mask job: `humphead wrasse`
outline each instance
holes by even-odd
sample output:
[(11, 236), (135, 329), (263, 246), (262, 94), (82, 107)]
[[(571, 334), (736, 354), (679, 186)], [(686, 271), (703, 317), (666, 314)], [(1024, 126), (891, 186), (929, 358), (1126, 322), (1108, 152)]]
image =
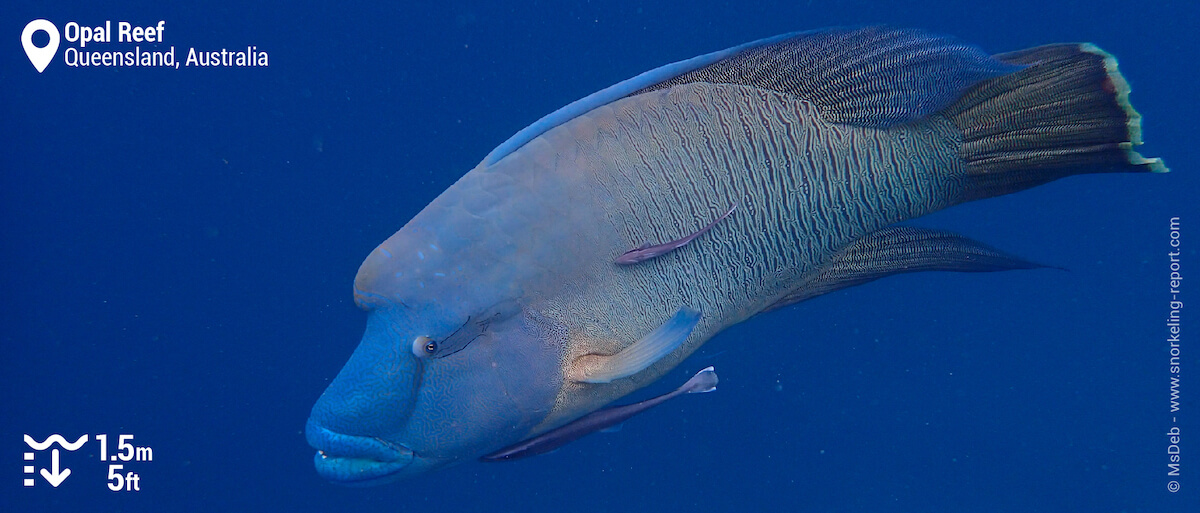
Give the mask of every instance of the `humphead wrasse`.
[[(354, 297), (369, 314), (363, 341), (314, 407), (305, 429), (319, 474), (338, 483), (373, 484), (415, 476), (462, 461), (541, 453), (641, 409), (596, 410), (661, 378), (717, 333), (754, 315), (893, 274), (918, 271), (994, 271), (1040, 267), (962, 236), (896, 224), (963, 202), (1012, 193), (1074, 174), (1112, 172), (1166, 172), (1162, 161), (1139, 156), (1141, 118), (1128, 103), (1129, 88), (1112, 57), (1092, 44), (1058, 44), (993, 55), (956, 39), (913, 30), (869, 27), (785, 34), (657, 68), (592, 94), (540, 119), (499, 146), (367, 257), (354, 282)], [(712, 388), (691, 383), (672, 394)]]

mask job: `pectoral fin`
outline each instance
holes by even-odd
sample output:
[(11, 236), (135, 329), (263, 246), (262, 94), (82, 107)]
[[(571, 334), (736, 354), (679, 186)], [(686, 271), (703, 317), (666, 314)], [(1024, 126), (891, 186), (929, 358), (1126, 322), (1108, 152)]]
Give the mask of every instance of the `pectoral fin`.
[(645, 369), (679, 347), (689, 336), (701, 317), (701, 312), (684, 306), (675, 315), (653, 331), (614, 355), (607, 356), (591, 354), (582, 356), (575, 360), (568, 374), (573, 381), (589, 383), (606, 383), (633, 375)]
[(984, 244), (950, 232), (910, 227), (889, 227), (870, 234), (846, 246), (816, 271), (809, 275), (800, 286), (764, 310), (768, 311), (838, 290), (867, 283), (891, 275), (911, 272), (935, 271), (985, 272), (1048, 267), (1007, 254)]

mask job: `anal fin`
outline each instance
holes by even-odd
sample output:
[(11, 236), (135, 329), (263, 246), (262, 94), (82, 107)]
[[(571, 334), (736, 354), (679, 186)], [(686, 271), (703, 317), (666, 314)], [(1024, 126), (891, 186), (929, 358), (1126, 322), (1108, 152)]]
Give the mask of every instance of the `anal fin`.
[(986, 272), (1049, 267), (1013, 256), (984, 244), (951, 232), (910, 227), (888, 227), (872, 233), (849, 244), (804, 280), (799, 287), (763, 310), (769, 311), (835, 291), (863, 284), (892, 275), (912, 272), (931, 271)]

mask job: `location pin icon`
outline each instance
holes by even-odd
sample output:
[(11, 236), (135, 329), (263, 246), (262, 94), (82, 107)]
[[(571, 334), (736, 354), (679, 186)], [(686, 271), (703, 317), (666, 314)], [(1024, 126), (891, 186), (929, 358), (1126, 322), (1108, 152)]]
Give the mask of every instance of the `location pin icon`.
[[(43, 19), (37, 19), (28, 23), (23, 30), (21, 38), (24, 49), (29, 59), (39, 73), (43, 72), (55, 55), (60, 42), (60, 35), (58, 30), (50, 21)], [(39, 30), (44, 31), (49, 35), (49, 43), (44, 47), (37, 47), (33, 42), (33, 34)]]

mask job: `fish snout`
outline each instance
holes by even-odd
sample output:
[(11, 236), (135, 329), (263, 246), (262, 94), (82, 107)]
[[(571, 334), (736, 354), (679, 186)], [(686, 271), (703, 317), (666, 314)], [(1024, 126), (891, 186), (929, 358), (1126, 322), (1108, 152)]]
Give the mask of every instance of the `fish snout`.
[(390, 441), (380, 437), (351, 435), (336, 432), (323, 427), (310, 418), (306, 425), (306, 437), (308, 444), (317, 450), (314, 461), (317, 472), (323, 477), (338, 484), (367, 486), (381, 483), (406, 475), (405, 469), (410, 469), (417, 458), (416, 453), (405, 445)]

